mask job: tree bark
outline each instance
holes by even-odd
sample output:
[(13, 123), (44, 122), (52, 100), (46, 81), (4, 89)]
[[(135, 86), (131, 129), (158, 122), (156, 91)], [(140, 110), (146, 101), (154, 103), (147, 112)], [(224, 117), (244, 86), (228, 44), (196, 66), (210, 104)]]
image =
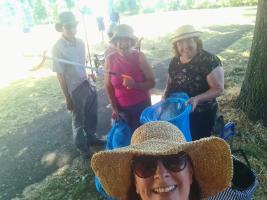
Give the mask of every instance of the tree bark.
[(267, 126), (267, 0), (259, 0), (258, 3), (256, 22), (253, 39), (248, 65), (245, 76), (237, 102), (238, 107), (245, 112), (250, 119), (254, 121), (258, 120), (262, 120), (265, 126)]

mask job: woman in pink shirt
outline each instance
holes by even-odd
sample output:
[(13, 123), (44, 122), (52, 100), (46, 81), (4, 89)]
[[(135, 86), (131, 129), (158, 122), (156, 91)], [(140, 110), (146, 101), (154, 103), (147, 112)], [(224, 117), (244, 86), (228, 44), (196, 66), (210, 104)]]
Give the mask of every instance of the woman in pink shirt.
[[(143, 53), (135, 50), (133, 48), (137, 38), (133, 35), (133, 30), (129, 25), (121, 24), (115, 28), (113, 37), (112, 37), (110, 42), (114, 44), (116, 51), (107, 56), (105, 63), (105, 69), (110, 72), (115, 72), (117, 76), (108, 73), (105, 77), (105, 85), (108, 98), (112, 108), (112, 118), (116, 120), (120, 117), (124, 118), (133, 132), (140, 125), (139, 118), (142, 111), (147, 107), (151, 105), (149, 90), (155, 86), (155, 78), (151, 67)], [(126, 74), (128, 78), (124, 78)]]

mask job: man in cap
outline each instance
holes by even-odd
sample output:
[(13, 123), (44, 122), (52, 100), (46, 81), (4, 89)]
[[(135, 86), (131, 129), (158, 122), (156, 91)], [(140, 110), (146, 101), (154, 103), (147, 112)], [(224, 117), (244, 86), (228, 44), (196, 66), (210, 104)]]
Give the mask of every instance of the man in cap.
[[(72, 125), (74, 142), (81, 153), (82, 157), (85, 159), (89, 158), (91, 154), (90, 145), (103, 145), (105, 142), (96, 138), (95, 134), (97, 125), (97, 95), (95, 87), (90, 82), (87, 76), (85, 68), (80, 66), (65, 64), (55, 61), (53, 63), (53, 71), (56, 72), (60, 85), (65, 97), (67, 109), (72, 112)], [(75, 37), (77, 30), (77, 26), (78, 22), (72, 12), (62, 12), (59, 16), (55, 27), (57, 31), (62, 33), (62, 37), (57, 41), (53, 48), (53, 57), (63, 59), (82, 64), (85, 65), (85, 46), (83, 41)]]

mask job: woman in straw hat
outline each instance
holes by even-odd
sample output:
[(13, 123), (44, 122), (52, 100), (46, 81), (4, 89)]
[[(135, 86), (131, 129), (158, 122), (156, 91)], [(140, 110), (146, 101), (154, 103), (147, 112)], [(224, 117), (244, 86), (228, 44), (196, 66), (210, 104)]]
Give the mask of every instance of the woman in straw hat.
[(171, 39), (175, 55), (169, 65), (169, 76), (165, 92), (164, 97), (168, 97), (173, 92), (186, 92), (190, 98), (188, 103), (192, 104), (192, 112), (190, 115), (190, 128), (192, 139), (194, 140), (210, 136), (213, 129), (215, 119), (218, 105), (215, 98), (223, 94), (224, 86), (224, 73), (220, 59), (216, 56), (202, 49), (202, 41), (198, 38), (201, 36), (201, 32), (197, 30), (191, 25), (185, 25), (178, 28)]
[[(132, 137), (131, 143), (129, 146), (109, 151), (105, 151), (99, 152), (93, 155), (91, 162), (92, 169), (98, 177), (105, 191), (111, 196), (119, 200), (186, 200), (198, 200), (202, 198), (206, 198), (214, 195), (228, 187), (232, 178), (232, 164), (231, 153), (229, 147), (225, 141), (216, 137), (211, 137), (191, 142), (186, 142), (184, 136), (178, 128), (168, 122), (158, 121), (156, 122), (150, 122), (143, 125), (136, 129)], [(107, 166), (106, 162), (109, 162)]]
[[(137, 39), (133, 32), (133, 29), (129, 26), (125, 24), (121, 24), (116, 26), (113, 32), (113, 35), (110, 42), (114, 44), (116, 51), (107, 56), (105, 60), (105, 67), (110, 73), (105, 76), (105, 85), (107, 93), (112, 110), (112, 119), (118, 119), (120, 115), (124, 117), (133, 132), (139, 125), (139, 117), (144, 108), (151, 105), (149, 90), (155, 86), (155, 80), (152, 69), (145, 56), (142, 52), (134, 50), (133, 48)], [(117, 76), (115, 76), (111, 72), (116, 72)]]

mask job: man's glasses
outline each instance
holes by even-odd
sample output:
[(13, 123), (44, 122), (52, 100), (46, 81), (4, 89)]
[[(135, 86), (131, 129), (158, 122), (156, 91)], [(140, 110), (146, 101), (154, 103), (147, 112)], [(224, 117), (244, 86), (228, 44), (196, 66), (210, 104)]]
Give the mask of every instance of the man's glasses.
[(146, 156), (148, 155), (141, 156), (137, 156), (132, 159), (132, 169), (137, 176), (141, 178), (147, 178), (155, 174), (157, 167), (157, 161), (160, 160), (166, 169), (173, 172), (178, 172), (183, 170), (186, 166), (188, 159), (188, 155), (184, 152), (180, 152), (180, 153), (172, 155), (158, 156)]
[(65, 30), (70, 30), (77, 27), (77, 24), (67, 24), (63, 26)]

